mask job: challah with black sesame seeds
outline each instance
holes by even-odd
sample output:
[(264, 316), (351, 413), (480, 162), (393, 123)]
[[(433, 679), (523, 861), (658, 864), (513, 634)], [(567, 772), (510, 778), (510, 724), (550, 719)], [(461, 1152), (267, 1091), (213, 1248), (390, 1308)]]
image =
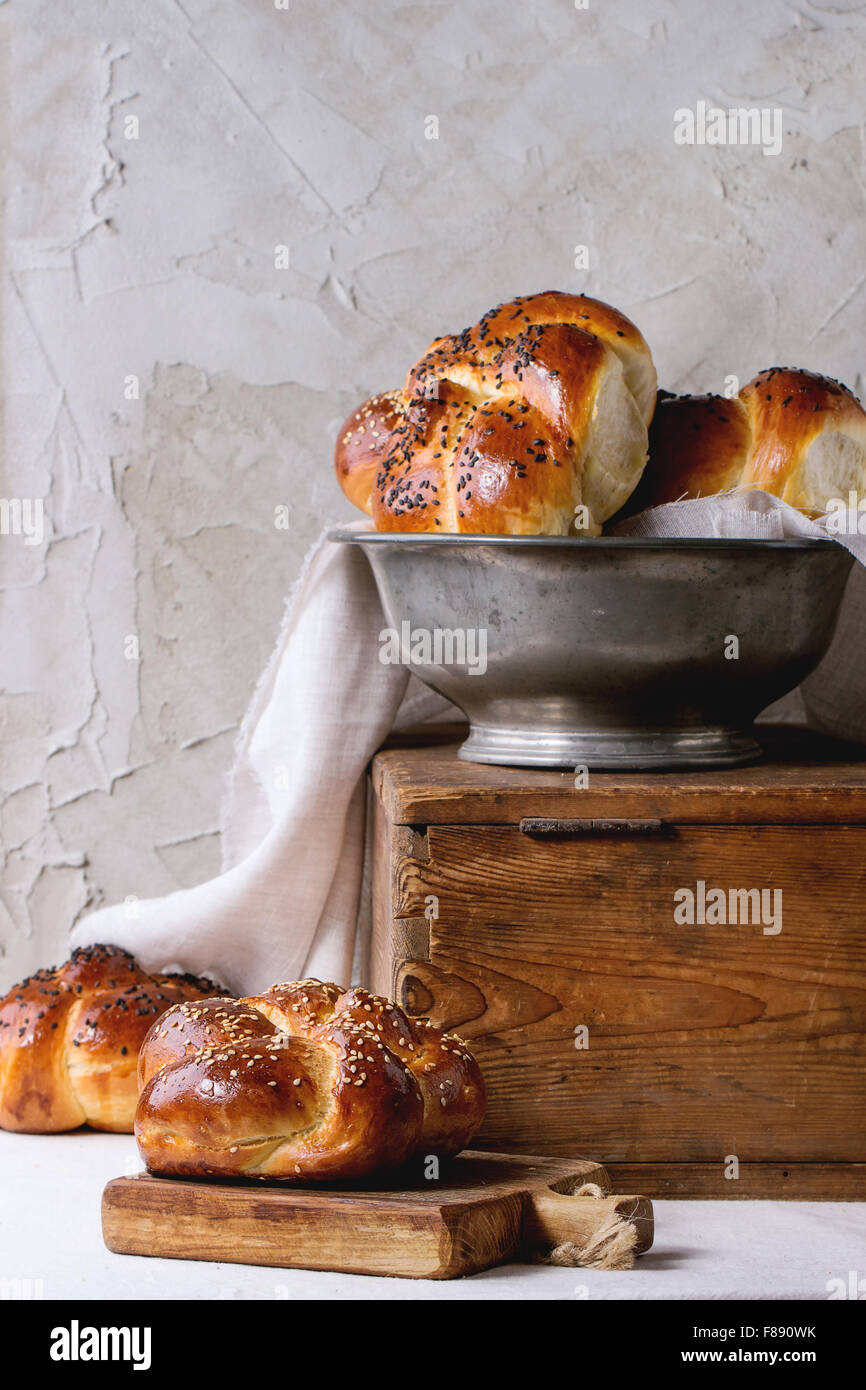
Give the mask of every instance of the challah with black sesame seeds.
[(773, 367), (759, 374), (731, 398), (714, 395), (682, 396), (661, 393), (650, 431), (650, 458), (641, 483), (626, 507), (629, 513), (670, 502), (738, 490), (759, 489), (777, 496), (814, 519), (824, 514), (834, 498), (847, 504), (850, 491), (862, 497), (866, 491), (866, 411), (849, 389), (835, 380), (801, 369)]
[(647, 428), (656, 403), (656, 374), (649, 348), (636, 327), (619, 310), (587, 297), (553, 291), (515, 299), (494, 309), (463, 333), (437, 339), (408, 375), (404, 389), (375, 395), (348, 418), (339, 434), (335, 452), (336, 474), (348, 499), (370, 515), (379, 531), (490, 534), (599, 534), (603, 522), (623, 506), (640, 479), (647, 458)]
[(64, 966), (39, 971), (12, 988), (0, 1004), (0, 1128), (35, 1133), (65, 1132), (86, 1124), (95, 1129), (131, 1133), (138, 1092), (136, 1069), (139, 1047), (155, 1018), (174, 1005), (215, 993), (218, 987), (209, 980), (190, 975), (150, 974), (141, 969), (130, 954), (113, 946), (100, 944), (75, 950)]
[(294, 1182), (351, 1180), (400, 1167), (417, 1154), (449, 1156), (464, 1148), (484, 1117), (486, 1094), (480, 1068), (460, 1038), (409, 1017), (392, 1002), (364, 991), (311, 980), (277, 985), (259, 995), (242, 998), (214, 998), (170, 1009), (151, 1029), (139, 1054), (140, 1097), (134, 1125), (139, 1148), (149, 1172), (168, 1176), (243, 1178)]

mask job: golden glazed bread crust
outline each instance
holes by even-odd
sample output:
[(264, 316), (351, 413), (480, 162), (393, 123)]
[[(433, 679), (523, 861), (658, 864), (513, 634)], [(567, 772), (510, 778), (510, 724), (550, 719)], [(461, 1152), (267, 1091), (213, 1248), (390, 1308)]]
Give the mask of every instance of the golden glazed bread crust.
[(136, 1073), (138, 1050), (153, 1021), (169, 1007), (216, 991), (213, 982), (189, 975), (151, 975), (141, 970), (129, 953), (104, 944), (76, 950), (63, 967), (41, 970), (11, 989), (0, 1005), (0, 1128), (28, 1132), (62, 1132), (87, 1124), (96, 1129), (131, 1132), (138, 1093)]
[(668, 396), (660, 399), (650, 431), (650, 458), (641, 483), (627, 509), (632, 512), (667, 502), (756, 487), (779, 497), (813, 518), (824, 513), (831, 498), (846, 500), (850, 489), (861, 494), (866, 490), (866, 412), (848, 388), (831, 379), (801, 369), (773, 368), (759, 374), (732, 399), (710, 396)]
[(345, 494), (352, 503), (363, 511), (370, 512), (373, 480), (387, 452), (393, 432), (402, 422), (399, 391), (381, 393), (371, 398), (349, 417), (340, 432), (335, 459), (338, 478)]
[(250, 1177), (298, 1182), (354, 1179), (401, 1166), (416, 1153), (448, 1156), (463, 1148), (482, 1121), (487, 1097), (479, 1067), (460, 1039), (408, 1017), (393, 1003), (359, 989), (345, 991), (333, 984), (310, 980), (275, 986), (261, 995), (241, 999), (217, 998), (172, 1009), (152, 1027), (139, 1058), (140, 1099), (134, 1128), (147, 1169), (164, 1175)]
[(620, 312), (594, 299), (551, 291), (501, 304), (463, 333), (437, 339), (409, 372), (404, 389), (371, 398), (343, 424), (335, 450), (335, 469), (346, 496), (372, 517), (377, 530), (479, 534), (569, 534), (581, 529), (597, 535), (603, 522), (624, 504), (640, 477), (647, 454), (646, 428), (655, 405), (656, 376), (649, 350), (637, 328)]

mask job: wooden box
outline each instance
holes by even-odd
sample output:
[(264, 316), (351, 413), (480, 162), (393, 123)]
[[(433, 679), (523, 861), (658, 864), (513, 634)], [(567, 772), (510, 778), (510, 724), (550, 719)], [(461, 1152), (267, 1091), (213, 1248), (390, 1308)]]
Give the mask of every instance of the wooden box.
[[(616, 1188), (662, 1196), (850, 1198), (866, 1196), (866, 766), (835, 746), (791, 733), (779, 735), (767, 763), (718, 773), (589, 774), (587, 785), (576, 787), (574, 775), (459, 763), (455, 744), (382, 750), (371, 765), (374, 825), (373, 922), (369, 972), (372, 988), (394, 996), (408, 1012), (456, 1029), (472, 1042), (490, 1089), (488, 1115), (475, 1147), (596, 1159), (606, 1165)], [(699, 919), (702, 882), (706, 921), (684, 922), (691, 890)], [(725, 925), (713, 889), (725, 895)]]

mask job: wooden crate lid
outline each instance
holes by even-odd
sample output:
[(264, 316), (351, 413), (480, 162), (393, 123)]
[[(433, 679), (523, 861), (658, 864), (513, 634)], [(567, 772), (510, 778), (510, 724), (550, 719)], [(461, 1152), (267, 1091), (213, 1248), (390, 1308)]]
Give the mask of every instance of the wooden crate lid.
[(393, 740), (373, 758), (372, 785), (392, 823), (406, 825), (451, 824), (510, 824), (528, 817), (571, 818), (657, 818), (679, 824), (866, 824), (866, 749), (850, 747), (800, 729), (763, 727), (758, 731), (768, 759), (750, 767), (716, 771), (633, 773), (591, 772), (586, 787), (574, 788), (574, 773), (489, 766), (458, 761), (456, 754), (463, 731), (459, 727), (404, 736), (402, 743)]

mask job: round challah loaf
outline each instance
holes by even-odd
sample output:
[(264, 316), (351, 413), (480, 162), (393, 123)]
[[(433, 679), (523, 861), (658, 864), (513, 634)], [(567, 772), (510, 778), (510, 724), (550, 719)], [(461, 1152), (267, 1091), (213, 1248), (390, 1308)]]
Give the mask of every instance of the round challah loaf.
[(713, 395), (676, 397), (662, 393), (650, 432), (650, 458), (640, 486), (628, 506), (629, 512), (678, 500), (749, 488), (760, 489), (777, 496), (814, 518), (825, 513), (830, 499), (848, 500), (849, 490), (862, 495), (866, 488), (866, 412), (851, 392), (837, 381), (805, 370), (775, 367), (759, 374), (731, 399)]
[(105, 944), (75, 950), (69, 960), (59, 968), (41, 970), (13, 988), (0, 1004), (0, 1128), (29, 1132), (61, 1132), (87, 1124), (96, 1129), (131, 1132), (138, 1093), (136, 1070), (139, 1047), (155, 1018), (173, 1005), (217, 992), (213, 982), (189, 975), (152, 975), (144, 972), (127, 952)]
[(343, 990), (334, 984), (309, 980), (275, 986), (261, 995), (241, 999), (215, 998), (170, 1009), (151, 1029), (139, 1057), (140, 1098), (134, 1127), (140, 1150), (149, 1171), (168, 1175), (241, 1177), (295, 1181), (349, 1179), (400, 1166), (417, 1153), (450, 1156), (464, 1147), (483, 1119), (487, 1095), (478, 1065), (459, 1038), (406, 1016), (394, 1003), (360, 989)]
[(378, 531), (496, 534), (599, 534), (603, 522), (621, 507), (639, 481), (647, 457), (647, 428), (656, 402), (656, 374), (648, 346), (635, 326), (620, 312), (594, 299), (551, 291), (513, 300), (490, 311), (477, 324), (459, 334), (437, 339), (410, 371), (404, 389), (375, 395), (348, 418), (340, 432), (335, 453), (336, 474), (349, 500), (371, 515)]

